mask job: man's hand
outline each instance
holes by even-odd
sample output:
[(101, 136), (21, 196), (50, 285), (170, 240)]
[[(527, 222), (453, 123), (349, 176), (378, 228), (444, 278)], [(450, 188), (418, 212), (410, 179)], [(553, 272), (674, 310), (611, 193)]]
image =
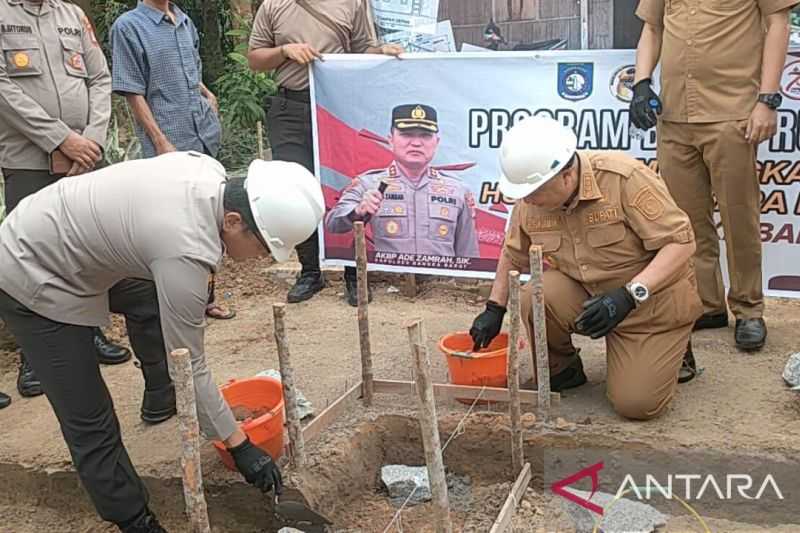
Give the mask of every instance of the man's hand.
[(250, 440), (246, 439), (245, 441), (237, 446), (228, 449), (234, 460), (237, 470), (243, 475), (247, 482), (266, 492), (274, 488), (276, 496), (282, 492), (282, 477), (279, 469), (271, 457), (259, 448), (253, 446)]
[(645, 131), (650, 129), (658, 124), (656, 115), (660, 115), (662, 111), (662, 104), (659, 97), (651, 88), (651, 80), (647, 78), (639, 81), (633, 88), (633, 98), (629, 107), (630, 117), (630, 121), (638, 128)]
[(751, 145), (756, 145), (772, 137), (777, 132), (777, 111), (769, 108), (765, 103), (758, 102), (749, 117), (745, 134), (745, 138)]
[(205, 94), (209, 104), (216, 114), (219, 115), (219, 111), (218, 100), (216, 96), (208, 89)]
[(405, 50), (401, 45), (397, 44), (384, 44), (380, 46), (380, 54), (387, 55), (397, 57), (401, 54), (405, 52)]
[(66, 140), (58, 147), (68, 158), (84, 167), (90, 169), (94, 168), (96, 162), (100, 161), (102, 154), (100, 147), (92, 141), (74, 132), (70, 132)]
[(584, 310), (576, 319), (575, 324), (577, 332), (589, 336), (594, 340), (605, 336), (613, 330), (618, 324), (624, 320), (635, 307), (635, 301), (629, 292), (624, 286), (608, 293), (596, 296), (583, 303)]
[(315, 59), (323, 59), (321, 54), (316, 49), (310, 45), (305, 43), (298, 43), (296, 44), (286, 44), (281, 46), (281, 51), (284, 57), (303, 65), (310, 63)]
[(66, 175), (68, 177), (83, 174), (92, 170), (92, 168), (88, 168), (84, 166), (77, 162), (73, 162), (72, 167)]
[(376, 190), (369, 190), (364, 193), (361, 201), (355, 210), (355, 213), (360, 219), (368, 215), (373, 216), (378, 212), (383, 198), (383, 194)]
[(506, 308), (493, 301), (489, 300), (486, 305), (486, 309), (475, 319), (469, 333), (474, 343), (473, 352), (487, 347), (494, 338), (500, 333), (504, 316), (506, 312)]
[(178, 151), (177, 150), (174, 145), (163, 135), (158, 141), (154, 143), (157, 155), (161, 155), (166, 153)]

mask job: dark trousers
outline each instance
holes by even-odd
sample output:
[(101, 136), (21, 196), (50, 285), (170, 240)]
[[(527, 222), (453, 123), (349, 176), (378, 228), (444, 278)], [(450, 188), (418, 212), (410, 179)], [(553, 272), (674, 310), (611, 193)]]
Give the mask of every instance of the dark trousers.
[[(119, 525), (140, 514), (148, 502), (148, 493), (132, 464), (121, 439), (120, 428), (111, 397), (99, 369), (93, 342), (93, 328), (57, 322), (39, 315), (0, 290), (0, 315), (21, 345), (31, 366), (41, 381), (43, 390), (57, 417), (75, 467), (100, 516)], [(163, 370), (166, 364), (166, 351), (160, 325), (156, 287), (151, 281), (122, 280), (109, 291), (110, 311), (124, 315), (130, 341), (146, 375), (149, 368), (158, 367)], [(146, 389), (158, 388), (164, 385), (169, 375), (161, 371), (150, 374)]]
[[(314, 160), (310, 103), (308, 91), (289, 91), (281, 90), (277, 96), (269, 97), (266, 102), (269, 140), (271, 145), (273, 159), (295, 162), (314, 173)], [(318, 232), (316, 230), (308, 239), (295, 247), (302, 266), (302, 273), (320, 273)], [(356, 274), (355, 269), (348, 267), (345, 270), (345, 275), (355, 280)]]
[(23, 199), (27, 196), (33, 194), (57, 181), (64, 176), (63, 174), (57, 175), (51, 175), (48, 170), (32, 170), (2, 169), (4, 184), (4, 192), (6, 208), (6, 213), (9, 214), (18, 204)]

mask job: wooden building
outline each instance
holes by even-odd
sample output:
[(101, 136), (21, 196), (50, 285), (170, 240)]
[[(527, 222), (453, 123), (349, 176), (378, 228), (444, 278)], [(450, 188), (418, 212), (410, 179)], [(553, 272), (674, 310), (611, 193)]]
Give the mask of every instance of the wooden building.
[(500, 29), (502, 35), (509, 44), (508, 48), (514, 45), (562, 38), (570, 49), (581, 49), (581, 29), (582, 15), (588, 24), (588, 48), (635, 48), (641, 28), (641, 23), (634, 15), (637, 0), (439, 0), (439, 20), (451, 20), (458, 49), (464, 42), (484, 47), (483, 31), (492, 19)]

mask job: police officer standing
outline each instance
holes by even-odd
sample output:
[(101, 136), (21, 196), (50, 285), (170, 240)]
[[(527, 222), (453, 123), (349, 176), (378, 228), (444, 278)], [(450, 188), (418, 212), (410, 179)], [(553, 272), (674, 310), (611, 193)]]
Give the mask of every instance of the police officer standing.
[[(53, 183), (63, 176), (80, 174), (91, 170), (101, 161), (111, 110), (111, 80), (105, 58), (94, 34), (91, 24), (79, 6), (60, 0), (0, 0), (0, 154), (0, 165), (4, 177), (7, 214), (11, 212), (23, 198)], [(94, 328), (94, 343), (100, 362), (107, 364), (123, 363), (131, 357), (130, 350), (108, 342), (99, 328)], [(17, 386), (21, 396), (42, 395), (41, 384), (22, 355)]]
[[(474, 198), (462, 182), (431, 167), (440, 139), (437, 113), (434, 108), (420, 103), (396, 106), (392, 113), (391, 133), (388, 139), (395, 159), (387, 168), (369, 171), (353, 180), (334, 207), (326, 216), (326, 228), (333, 233), (344, 233), (352, 230), (354, 220), (368, 220), (372, 228), (375, 251), (439, 256), (478, 257), (479, 253), (474, 217)], [(384, 194), (378, 190), (382, 181), (387, 185)], [(352, 306), (358, 304), (355, 297), (349, 300)]]
[[(725, 238), (730, 286), (727, 302), (735, 318), (735, 344), (740, 350), (759, 351), (765, 344), (767, 329), (763, 319), (764, 302), (762, 285), (760, 219), (760, 192), (756, 168), (756, 147), (776, 133), (777, 109), (781, 105), (780, 82), (789, 40), (789, 12), (798, 0), (729, 0), (714, 2), (663, 0), (640, 0), (636, 15), (645, 22), (637, 49), (636, 82), (630, 109), (632, 124), (645, 130), (657, 125), (656, 113), (663, 113), (658, 124), (658, 158), (660, 171), (678, 205), (689, 215), (697, 238), (696, 266), (704, 312), (694, 329), (728, 327), (728, 316), (719, 261), (719, 239), (713, 218), (714, 202), (717, 198)], [(661, 64), (661, 100), (651, 88), (651, 74), (660, 60)]]
[[(313, 172), (314, 163), (308, 70), (310, 63), (324, 54), (365, 53), (397, 56), (404, 51), (401, 46), (394, 44), (377, 44), (366, 7), (367, 0), (327, 0), (323, 2), (310, 2), (306, 0), (264, 0), (258, 10), (250, 39), (248, 58), (250, 67), (257, 71), (275, 70), (279, 93), (267, 100), (268, 135), (274, 159), (297, 162)], [(318, 236), (316, 232), (297, 248), (298, 258), (302, 265), (300, 277), (287, 295), (287, 302), (296, 303), (310, 299), (323, 288), (324, 284), (319, 262)], [(348, 267), (345, 271), (348, 300), (356, 294), (356, 270)]]
[[(572, 130), (549, 118), (535, 116), (521, 121), (506, 134), (501, 149), (500, 191), (508, 198), (516, 199), (492, 291), (485, 311), (476, 318), (470, 332), (477, 350), (485, 347), (500, 332), (508, 296), (508, 273), (512, 270), (529, 271), (529, 246), (539, 244), (551, 267), (543, 275), (546, 323), (552, 390), (559, 391), (579, 386), (587, 382), (582, 363), (570, 336), (574, 333), (606, 339), (607, 364), (607, 394), (616, 412), (629, 419), (649, 419), (662, 414), (674, 395), (677, 383), (694, 377), (694, 362), (689, 342), (693, 324), (702, 312), (691, 260), (695, 248), (693, 232), (687, 215), (675, 205), (662, 180), (643, 164), (619, 152), (576, 152), (577, 139)], [(523, 319), (533, 344), (530, 284), (526, 286), (521, 297)]]

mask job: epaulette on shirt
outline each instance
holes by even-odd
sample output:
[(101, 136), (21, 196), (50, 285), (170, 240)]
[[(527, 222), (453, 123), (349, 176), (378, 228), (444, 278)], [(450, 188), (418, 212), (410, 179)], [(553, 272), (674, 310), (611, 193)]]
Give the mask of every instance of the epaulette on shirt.
[(637, 165), (633, 163), (625, 156), (608, 152), (603, 153), (596, 153), (590, 160), (596, 169), (612, 172), (627, 178), (631, 176), (636, 169)]

